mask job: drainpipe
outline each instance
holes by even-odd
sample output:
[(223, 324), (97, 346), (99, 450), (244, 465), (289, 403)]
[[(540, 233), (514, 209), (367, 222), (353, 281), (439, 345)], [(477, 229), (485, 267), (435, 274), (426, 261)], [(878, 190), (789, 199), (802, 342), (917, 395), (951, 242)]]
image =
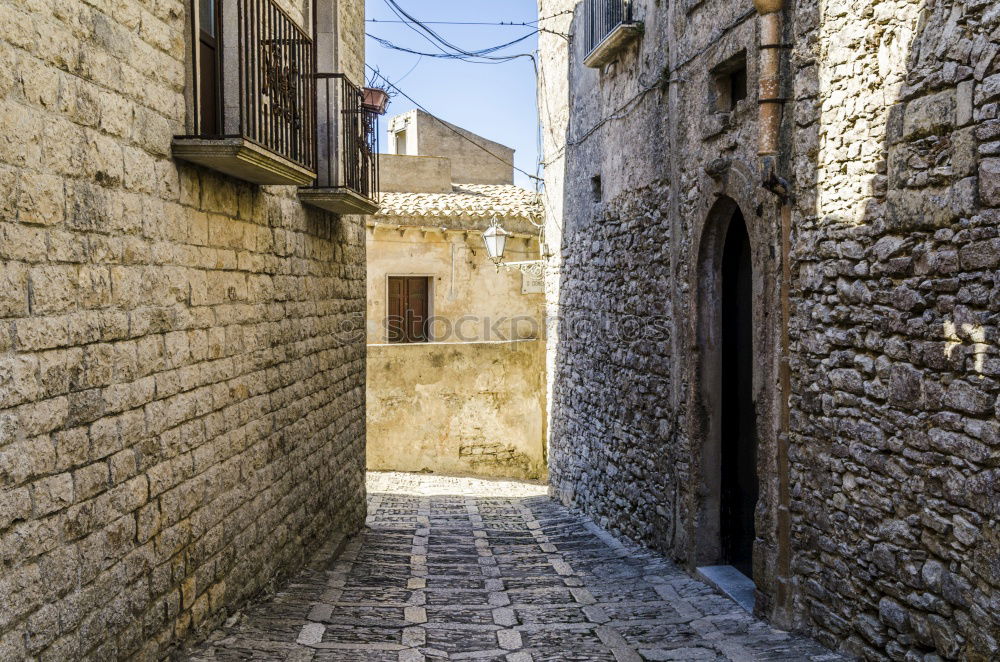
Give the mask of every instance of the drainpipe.
[(777, 441), (778, 502), (777, 507), (777, 549), (774, 604), (770, 618), (787, 628), (793, 625), (791, 584), (790, 495), (789, 441), (790, 429), (790, 296), (791, 275), (790, 264), (791, 206), (790, 202), (791, 186), (778, 174), (781, 151), (781, 130), (785, 100), (782, 95), (782, 63), (785, 44), (783, 40), (785, 0), (753, 0), (759, 16), (760, 45), (759, 102), (759, 151), (762, 185), (778, 197), (781, 205), (780, 245), (781, 249), (780, 306), (781, 317), (779, 375), (779, 427)]
[(753, 0), (759, 15), (760, 36), (759, 113), (759, 150), (764, 186), (782, 198), (786, 197), (789, 192), (788, 184), (778, 174), (777, 162), (779, 154), (780, 134), (785, 99), (781, 96), (781, 69), (782, 51), (785, 47), (782, 37), (784, 0)]

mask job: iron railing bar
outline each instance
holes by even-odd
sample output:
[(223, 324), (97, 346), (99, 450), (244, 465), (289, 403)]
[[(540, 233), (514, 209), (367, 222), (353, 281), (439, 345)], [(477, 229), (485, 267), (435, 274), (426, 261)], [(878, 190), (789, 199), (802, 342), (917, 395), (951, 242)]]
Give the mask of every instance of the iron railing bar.
[(633, 22), (633, 8), (631, 0), (586, 0), (584, 6), (585, 10), (584, 23), (584, 32), (586, 36), (586, 50), (588, 55), (598, 48), (611, 33), (620, 25)]

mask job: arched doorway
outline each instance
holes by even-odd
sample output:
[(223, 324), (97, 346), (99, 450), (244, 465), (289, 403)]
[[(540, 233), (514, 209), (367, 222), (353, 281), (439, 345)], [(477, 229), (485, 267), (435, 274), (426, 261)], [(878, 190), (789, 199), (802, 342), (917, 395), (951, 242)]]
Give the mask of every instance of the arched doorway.
[(755, 513), (762, 485), (758, 468), (761, 464), (760, 425), (768, 423), (765, 417), (759, 420), (756, 398), (767, 381), (765, 359), (768, 354), (763, 329), (754, 326), (771, 318), (765, 307), (767, 285), (756, 272), (755, 253), (749, 227), (739, 205), (730, 197), (719, 197), (709, 214), (702, 231), (696, 272), (697, 292), (695, 320), (696, 345), (692, 391), (692, 439), (702, 453), (696, 493), (697, 507), (693, 528), (693, 561), (702, 576), (752, 611), (755, 593), (753, 562), (754, 543), (758, 535)]
[(749, 235), (743, 215), (737, 207), (729, 221), (722, 252), (721, 267), (721, 296), (719, 300), (720, 341), (719, 420), (720, 492), (719, 507), (720, 561), (737, 569), (749, 578), (753, 578), (752, 552), (755, 535), (754, 514), (759, 492), (757, 465), (757, 431), (754, 397), (753, 302), (753, 270)]

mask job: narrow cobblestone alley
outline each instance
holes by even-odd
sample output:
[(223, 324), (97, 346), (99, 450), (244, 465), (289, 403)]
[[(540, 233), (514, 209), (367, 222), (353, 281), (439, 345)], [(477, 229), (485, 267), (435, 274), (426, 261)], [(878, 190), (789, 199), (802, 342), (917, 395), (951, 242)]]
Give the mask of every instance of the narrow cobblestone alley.
[(543, 485), (401, 474), (370, 474), (368, 526), (331, 565), (321, 558), (271, 598), (238, 617), (190, 656), (191, 660), (291, 660), (301, 662), (413, 662), (423, 660), (470, 660), (520, 662), (629, 662), (643, 660), (777, 660), (826, 662), (843, 659), (808, 640), (779, 631), (756, 619), (659, 556), (637, 548), (627, 548), (590, 521), (546, 498)]

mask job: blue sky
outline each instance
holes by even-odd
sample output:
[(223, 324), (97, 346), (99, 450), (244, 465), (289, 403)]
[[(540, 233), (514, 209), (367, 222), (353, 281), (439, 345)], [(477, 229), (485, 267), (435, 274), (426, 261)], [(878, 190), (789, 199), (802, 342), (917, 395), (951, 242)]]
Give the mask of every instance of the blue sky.
[[(523, 57), (508, 63), (481, 64), (419, 56), (392, 50), (368, 38), (367, 43), (367, 62), (429, 111), (449, 122), (516, 149), (515, 165), (528, 172), (535, 174), (537, 159), (537, 121), (534, 68), (530, 59)], [(531, 22), (537, 19), (536, 0), (395, 0), (405, 11), (421, 21), (482, 22)], [(518, 26), (429, 24), (431, 28), (449, 41), (466, 50), (479, 49), (511, 41), (532, 32), (530, 27)], [(399, 21), (384, 0), (366, 0), (367, 32), (400, 46), (423, 52), (440, 52), (405, 24), (378, 21)], [(415, 104), (398, 94), (393, 99), (382, 125), (382, 149), (385, 150), (385, 119), (412, 109)], [(496, 54), (535, 53), (538, 39), (532, 37)], [(535, 188), (530, 179), (519, 173), (515, 173), (515, 182), (528, 188)]]

